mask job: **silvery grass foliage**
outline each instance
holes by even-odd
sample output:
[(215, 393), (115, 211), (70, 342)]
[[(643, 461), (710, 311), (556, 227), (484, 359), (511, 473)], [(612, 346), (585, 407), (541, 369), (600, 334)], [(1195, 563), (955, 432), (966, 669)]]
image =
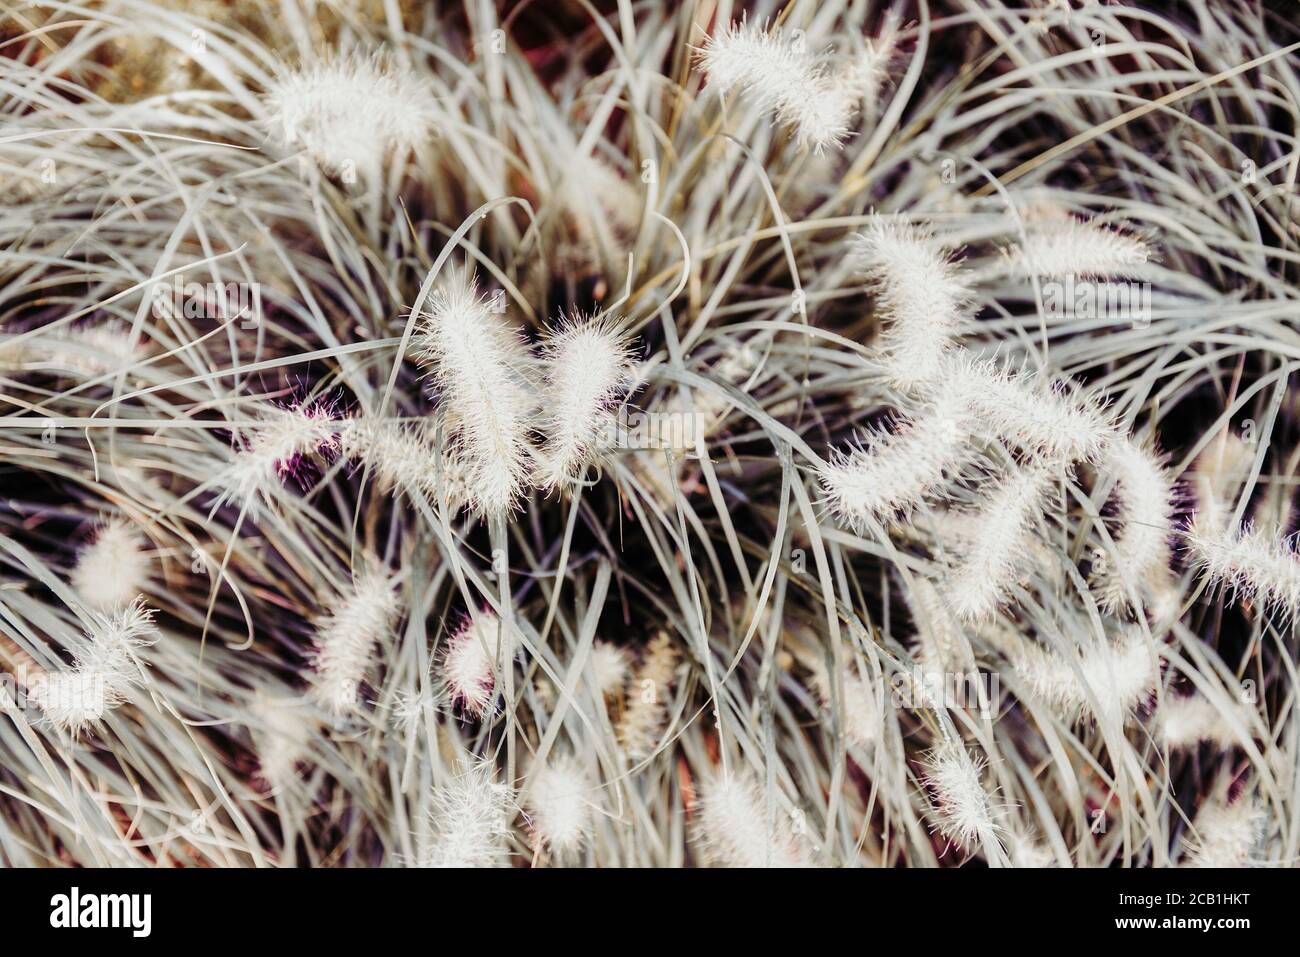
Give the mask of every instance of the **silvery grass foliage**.
[(1289, 535), (1300, 413), (1289, 386), (1297, 368), (1297, 29), (1251, 4), (945, 3), (466, 5), (403, 3), (74, 3), (9, 5), (0, 75), (0, 363), (5, 491), (0, 508), (0, 860), (9, 865), (314, 866), (1190, 866), (1294, 863), (1300, 853), (1300, 727), (1294, 714), (1300, 567)]

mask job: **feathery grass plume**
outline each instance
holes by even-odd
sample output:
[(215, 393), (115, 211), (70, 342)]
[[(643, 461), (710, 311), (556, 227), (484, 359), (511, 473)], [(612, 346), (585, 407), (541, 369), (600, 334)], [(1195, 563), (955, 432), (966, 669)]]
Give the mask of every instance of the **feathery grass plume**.
[(1294, 538), (1271, 539), (1247, 524), (1234, 531), (1223, 528), (1205, 528), (1197, 514), (1187, 528), (1185, 547), (1191, 562), (1211, 583), (1222, 588), (1235, 601), (1246, 600), (1278, 613), (1286, 620), (1294, 621), (1300, 613), (1300, 561), (1294, 548)]
[(617, 737), (628, 757), (635, 761), (644, 760), (658, 747), (668, 713), (668, 701), (678, 662), (678, 655), (667, 632), (660, 632), (650, 644), (628, 690), (624, 708), (617, 730)]
[(604, 443), (611, 441), (616, 422), (615, 410), (631, 379), (632, 357), (627, 337), (618, 331), (616, 320), (564, 316), (548, 335), (542, 357), (545, 373), (541, 430), (546, 438), (540, 457), (541, 463), (535, 480), (540, 487), (549, 488), (580, 479), (587, 465), (595, 461)]
[(419, 357), (430, 364), (454, 459), (461, 470), (470, 505), (478, 514), (504, 514), (512, 509), (528, 485), (534, 454), (531, 438), (535, 396), (527, 375), (531, 359), (518, 331), (493, 309), (496, 301), (479, 296), (474, 278), (459, 273), (434, 292), (419, 324)]
[(779, 805), (770, 808), (764, 788), (756, 775), (746, 769), (728, 775), (719, 771), (702, 781), (696, 806), (695, 839), (704, 862), (715, 867), (742, 868), (770, 867), (783, 868), (804, 868), (813, 866), (788, 818)]
[(298, 767), (309, 756), (313, 734), (313, 723), (309, 712), (300, 700), (284, 697), (277, 697), (260, 691), (253, 699), (247, 722), (258, 759), (260, 776), (273, 794), (283, 793), (298, 782)]
[(1005, 830), (1004, 835), (1008, 857), (1013, 867), (1028, 869), (1037, 869), (1051, 867), (1057, 863), (1052, 849), (1021, 826), (1014, 826)]
[(1093, 219), (1086, 221), (1069, 216), (1049, 219), (1034, 224), (1029, 228), (1026, 245), (1013, 247), (1009, 254), (1010, 269), (1017, 275), (1056, 279), (1070, 275), (1083, 279), (1128, 277), (1139, 273), (1151, 257), (1151, 250), (1147, 242), (1139, 236), (1110, 228)]
[(377, 174), (387, 156), (405, 154), (431, 137), (438, 119), (437, 103), (423, 81), (385, 56), (354, 54), (322, 61), (299, 71), (283, 71), (267, 91), (264, 102), (271, 125), (280, 131), (286, 144), (300, 146), (329, 173), (348, 179), (348, 173)]
[(627, 653), (622, 647), (603, 641), (596, 641), (592, 647), (590, 665), (595, 688), (602, 697), (621, 695), (626, 684), (631, 669)]
[(1197, 457), (1192, 469), (1192, 484), (1196, 505), (1197, 523), (1204, 530), (1226, 528), (1232, 517), (1241, 488), (1250, 471), (1255, 452), (1234, 433), (1224, 429), (1219, 438), (1207, 445)]
[(973, 623), (988, 619), (1003, 602), (1009, 589), (1024, 572), (1026, 560), (1030, 554), (1036, 526), (1043, 518), (1052, 480), (1050, 472), (1037, 464), (1012, 470), (990, 489), (981, 507), (972, 513), (969, 533), (961, 544), (956, 565), (949, 573), (946, 585), (949, 606), (960, 620)]
[(317, 622), (312, 663), (315, 673), (314, 693), (318, 700), (336, 716), (342, 716), (357, 709), (359, 691), (369, 677), (374, 664), (375, 647), (389, 638), (400, 611), (399, 599), (394, 589), (394, 582), (385, 570), (371, 567), (358, 575), (349, 592), (339, 598), (329, 613)]
[[(839, 700), (842, 711), (841, 724), (846, 742), (851, 747), (866, 748), (880, 740), (884, 722), (884, 712), (887, 696), (874, 678), (861, 676), (855, 668), (847, 665), (841, 672), (841, 696)], [(829, 710), (835, 707), (834, 689), (830, 673), (819, 663), (812, 676), (813, 687), (823, 706)]]
[(942, 486), (967, 458), (972, 425), (962, 403), (942, 395), (905, 420), (892, 432), (875, 430), (847, 453), (836, 451), (819, 469), (819, 480), (827, 506), (839, 522), (860, 533), (867, 527), (868, 518), (886, 522), (909, 511)]
[(1198, 810), (1193, 822), (1192, 831), (1185, 840), (1187, 849), (1182, 866), (1194, 868), (1239, 868), (1258, 863), (1255, 856), (1267, 824), (1267, 816), (1252, 794), (1242, 794), (1234, 801), (1229, 801), (1226, 787), (1220, 784)]
[(589, 839), (593, 828), (593, 789), (589, 775), (575, 755), (550, 756), (545, 766), (538, 770), (524, 800), (524, 810), (538, 843), (549, 851), (557, 863), (564, 864), (573, 861)]
[(408, 495), (422, 494), (434, 502), (438, 501), (440, 488), (446, 498), (449, 510), (457, 511), (466, 499), (463, 472), (450, 454), (439, 455), (439, 450), (424, 425), (405, 427), (394, 421), (353, 418), (345, 421), (340, 431), (339, 440), (341, 454), (350, 461), (369, 467), (382, 491), (393, 491)]
[(255, 503), (255, 496), (283, 480), (296, 474), (305, 457), (317, 454), (327, 454), (337, 449), (339, 425), (327, 405), (320, 403), (303, 403), (287, 408), (276, 408), (262, 418), (261, 423), (249, 436), (244, 446), (236, 450), (233, 463), (221, 477), (222, 492), (218, 502), (232, 498), (241, 503)]
[[(1242, 743), (1225, 719), (1224, 715), (1210, 700), (1199, 694), (1185, 695), (1166, 694), (1155, 716), (1155, 722), (1158, 740), (1169, 750), (1197, 748), (1201, 743), (1212, 743), (1224, 750)], [(1239, 707), (1240, 719), (1248, 728), (1250, 724), (1246, 709)]]
[(142, 673), (135, 651), (156, 641), (158, 632), (153, 623), (153, 612), (138, 599), (110, 614), (97, 617), (86, 637), (84, 645), (75, 652), (73, 666), (68, 670), (36, 673), (29, 679), (29, 696), (50, 723), (75, 737), (86, 728), (99, 722), (126, 700), (132, 686), (141, 683)]
[(877, 219), (869, 229), (855, 238), (854, 251), (865, 277), (873, 288), (886, 321), (879, 338), (892, 382), (906, 389), (940, 383), (946, 357), (967, 328), (972, 291), (957, 265), (926, 229), (891, 216)]
[(1153, 695), (1160, 678), (1160, 656), (1158, 647), (1139, 627), (1129, 626), (1117, 638), (1104, 640), (1090, 639), (1073, 660), (1042, 647), (1030, 639), (1023, 640), (1009, 656), (1011, 664), (1031, 694), (1071, 720), (1092, 716), (1099, 724), (1120, 728)]
[(420, 864), (425, 867), (442, 868), (480, 868), (508, 866), (510, 825), (513, 808), (512, 791), (508, 785), (497, 782), (494, 768), (486, 762), (468, 767), (450, 781), (434, 789), (432, 804), (432, 835), (430, 844), (420, 856)]
[(970, 412), (982, 422), (987, 430), (1024, 449), (1056, 459), (1093, 461), (1098, 457), (1115, 434), (1109, 421), (1094, 401), (1079, 394), (1069, 383), (1033, 373), (1015, 371), (992, 360), (982, 360), (964, 355), (955, 355), (946, 362), (941, 379), (944, 389), (961, 398)]
[(845, 71), (843, 81), (846, 87), (857, 91), (862, 100), (864, 117), (878, 113), (882, 91), (890, 70), (891, 63), (897, 51), (899, 25), (897, 16), (891, 11), (887, 15), (878, 37), (866, 39), (862, 50), (856, 53)]
[(137, 597), (148, 582), (151, 559), (144, 551), (142, 538), (128, 520), (117, 517), (101, 527), (92, 542), (81, 550), (71, 576), (72, 585), (82, 600), (94, 608), (108, 610), (127, 604)]
[(792, 129), (800, 146), (820, 155), (827, 147), (839, 147), (848, 134), (860, 94), (839, 75), (833, 75), (815, 55), (806, 50), (802, 36), (773, 29), (769, 31), (741, 20), (708, 37), (696, 57), (707, 75), (710, 86), (723, 96), (736, 93), (763, 114), (772, 114), (778, 124)]
[(1156, 454), (1127, 438), (1107, 444), (1100, 466), (1118, 479), (1116, 493), (1118, 530), (1113, 536), (1115, 555), (1106, 557), (1098, 577), (1098, 601), (1102, 608), (1112, 613), (1128, 606), (1136, 607), (1138, 599), (1155, 594), (1161, 581), (1170, 575), (1171, 550), (1169, 540), (1173, 532), (1174, 490), (1173, 481)]
[(490, 610), (483, 610), (474, 614), (450, 641), (443, 664), (445, 688), (452, 701), (471, 717), (480, 718), (487, 715), (495, 697), (496, 677), (499, 669), (510, 668), (521, 646), (520, 636), (514, 626), (504, 622)]
[(147, 351), (141, 342), (132, 343), (130, 328), (123, 323), (113, 323), (64, 327), (55, 331), (0, 338), (0, 369), (16, 372), (49, 368), (79, 372), (88, 376), (98, 376), (131, 366), (147, 357)]
[(953, 743), (944, 743), (932, 751), (925, 760), (924, 780), (933, 795), (932, 815), (936, 828), (948, 839), (963, 848), (972, 846), (977, 840), (996, 841), (997, 826), (990, 798), (981, 781), (982, 764), (973, 759), (963, 746)]

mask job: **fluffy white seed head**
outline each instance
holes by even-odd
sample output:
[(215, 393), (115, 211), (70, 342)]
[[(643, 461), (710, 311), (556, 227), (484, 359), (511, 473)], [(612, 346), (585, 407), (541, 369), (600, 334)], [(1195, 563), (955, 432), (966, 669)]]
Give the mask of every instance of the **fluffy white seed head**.
[(950, 840), (962, 847), (968, 847), (979, 840), (994, 841), (997, 828), (990, 798), (981, 781), (981, 767), (964, 748), (954, 744), (945, 744), (934, 750), (926, 759), (924, 778), (934, 796), (933, 819), (938, 830)]
[(1015, 470), (989, 490), (983, 506), (972, 515), (970, 529), (958, 555), (957, 565), (950, 573), (946, 583), (949, 606), (959, 619), (968, 622), (979, 622), (991, 616), (1003, 602), (1008, 591), (1024, 572), (1026, 559), (1031, 554), (1036, 528), (1042, 519), (1051, 485), (1050, 473), (1037, 465)]
[(314, 691), (319, 702), (339, 717), (357, 709), (360, 690), (373, 668), (375, 647), (389, 637), (400, 610), (399, 600), (392, 580), (385, 571), (370, 568), (358, 576), (351, 589), (317, 625), (313, 666), (316, 672)]
[(893, 433), (877, 430), (866, 437), (860, 445), (847, 453), (836, 452), (818, 472), (826, 504), (839, 522), (861, 533), (869, 520), (887, 521), (906, 513), (944, 485), (969, 455), (971, 423), (962, 404), (943, 396), (904, 421)]
[(1156, 593), (1159, 584), (1170, 575), (1171, 550), (1169, 540), (1173, 532), (1174, 486), (1172, 478), (1154, 453), (1126, 438), (1108, 445), (1101, 462), (1102, 468), (1116, 478), (1116, 522), (1118, 527), (1113, 535), (1114, 555), (1105, 555), (1098, 577), (1098, 601), (1110, 613), (1137, 603)]
[(1096, 403), (1076, 392), (1068, 383), (1036, 374), (1015, 371), (991, 361), (974, 359), (963, 355), (955, 355), (945, 363), (941, 387), (959, 398), (988, 431), (1030, 452), (1065, 460), (1095, 460), (1115, 435), (1110, 423)]
[[(845, 667), (841, 674), (841, 691), (839, 702), (841, 713), (841, 724), (846, 742), (850, 747), (865, 748), (880, 740), (883, 727), (886, 696), (879, 682), (869, 676), (865, 677), (852, 667)], [(823, 667), (818, 667), (813, 673), (813, 686), (824, 707), (834, 710), (836, 701), (831, 674)]]
[(1016, 247), (1009, 253), (1011, 269), (1020, 275), (1056, 279), (1071, 275), (1081, 279), (1126, 277), (1138, 274), (1151, 256), (1150, 246), (1138, 236), (1110, 228), (1094, 220), (1085, 221), (1070, 217), (1048, 219), (1030, 226), (1026, 245)]
[(273, 410), (263, 418), (262, 424), (249, 435), (245, 446), (236, 451), (233, 464), (220, 480), (224, 488), (222, 498), (232, 497), (241, 503), (252, 503), (255, 495), (271, 489), (284, 479), (294, 475), (305, 457), (332, 452), (338, 445), (338, 424), (326, 406), (314, 403)]
[(631, 379), (632, 359), (628, 342), (613, 320), (564, 318), (548, 337), (543, 356), (545, 375), (542, 430), (546, 437), (536, 482), (540, 487), (551, 487), (578, 480), (588, 464), (595, 462), (615, 426), (615, 410)]
[(374, 175), (388, 156), (405, 153), (428, 139), (437, 123), (438, 111), (432, 94), (421, 79), (382, 56), (351, 55), (316, 64), (302, 71), (282, 73), (273, 84), (264, 98), (268, 117), (288, 145), (301, 147), (330, 173), (346, 178), (349, 171)]
[(83, 644), (75, 653), (73, 668), (63, 671), (34, 675), (29, 685), (29, 695), (51, 724), (75, 736), (87, 727), (97, 723), (126, 700), (132, 686), (141, 683), (142, 673), (136, 651), (157, 639), (152, 612), (138, 599), (128, 605), (96, 619)]
[(1160, 649), (1137, 627), (1126, 628), (1116, 639), (1102, 641), (1092, 640), (1070, 659), (1026, 640), (1010, 656), (1012, 666), (1031, 694), (1072, 720), (1087, 716), (1106, 726), (1118, 728), (1135, 714), (1138, 708), (1151, 698), (1160, 679)]
[(621, 694), (625, 686), (631, 669), (627, 653), (621, 647), (608, 642), (596, 641), (592, 647), (590, 665), (596, 691), (602, 696), (609, 696)]
[(1183, 866), (1198, 868), (1241, 868), (1255, 863), (1255, 854), (1264, 834), (1268, 818), (1253, 796), (1247, 794), (1230, 803), (1222, 793), (1215, 793), (1198, 811), (1193, 822), (1193, 833), (1187, 838), (1188, 852)]
[(130, 327), (117, 321), (103, 324), (64, 327), (52, 332), (25, 333), (20, 336), (0, 337), (0, 370), (17, 371), (49, 369), (70, 370), (90, 376), (98, 376), (133, 366), (147, 357), (147, 350), (140, 339), (133, 344)]
[(743, 868), (771, 867), (786, 868), (811, 867), (812, 863), (795, 834), (790, 817), (776, 800), (770, 802), (758, 778), (748, 771), (734, 771), (729, 775), (718, 773), (703, 782), (696, 807), (696, 842), (705, 861), (712, 866)]
[(430, 845), (420, 857), (422, 866), (441, 868), (479, 868), (508, 866), (509, 860), (508, 840), (513, 804), (511, 788), (496, 781), (494, 769), (489, 764), (479, 764), (469, 768), (450, 781), (434, 789), (432, 804), (432, 835)]
[[(1156, 727), (1159, 741), (1169, 750), (1195, 748), (1202, 743), (1212, 743), (1225, 750), (1243, 743), (1219, 707), (1201, 694), (1182, 696), (1170, 694), (1165, 696), (1156, 716)], [(1236, 707), (1237, 717), (1243, 725), (1250, 728), (1250, 717), (1245, 708)]]
[(496, 677), (500, 670), (510, 667), (521, 645), (517, 630), (490, 611), (481, 611), (474, 614), (466, 625), (450, 640), (444, 663), (444, 680), (448, 696), (467, 714), (478, 719), (487, 714), (495, 698)]
[(572, 754), (560, 757), (549, 757), (546, 765), (537, 771), (524, 802), (525, 813), (538, 840), (559, 863), (571, 862), (589, 839), (593, 826), (593, 790), (590, 777), (579, 761)]
[(971, 290), (956, 264), (926, 230), (898, 219), (884, 217), (856, 239), (854, 249), (864, 273), (875, 290), (886, 323), (879, 338), (891, 379), (902, 388), (937, 385), (944, 370), (944, 360), (967, 327)]
[(35, 679), (29, 688), (29, 695), (41, 710), (44, 717), (51, 724), (74, 736), (79, 735), (84, 729), (101, 721), (107, 713), (121, 704), (123, 698), (108, 675), (94, 672), (73, 670), (44, 674)]
[(248, 723), (259, 764), (260, 776), (273, 793), (281, 793), (297, 783), (299, 766), (309, 754), (313, 730), (310, 712), (302, 700), (284, 697), (278, 698), (260, 691), (254, 699), (250, 708)]
[(95, 609), (109, 610), (131, 602), (139, 595), (149, 580), (150, 559), (144, 550), (144, 541), (130, 522), (124, 519), (115, 519), (101, 527), (92, 543), (82, 548), (72, 573), (72, 585), (82, 600)]
[(420, 321), (418, 343), (421, 358), (429, 363), (431, 377), (439, 393), (439, 403), (453, 456), (461, 470), (470, 505), (481, 514), (501, 514), (512, 509), (528, 484), (534, 454), (531, 442), (532, 417), (536, 400), (527, 375), (531, 360), (519, 333), (493, 305), (504, 300), (480, 297), (473, 279), (459, 274), (434, 292)]
[(1234, 600), (1244, 600), (1259, 604), (1289, 620), (1295, 620), (1300, 611), (1300, 563), (1290, 538), (1273, 539), (1247, 525), (1234, 531), (1223, 528), (1206, 528), (1197, 515), (1186, 532), (1185, 544), (1190, 560), (1211, 583), (1220, 587)]
[(1013, 867), (1028, 869), (1038, 869), (1051, 867), (1056, 864), (1056, 858), (1051, 848), (1021, 827), (1012, 827), (1005, 832), (1005, 841), (1008, 857)]
[(341, 455), (361, 466), (368, 466), (381, 490), (398, 492), (408, 495), (422, 495), (435, 503), (444, 495), (449, 509), (456, 512), (466, 500), (463, 470), (449, 452), (441, 455), (427, 429), (421, 426), (405, 427), (398, 422), (356, 418), (345, 421), (339, 436)]
[(862, 50), (855, 54), (845, 70), (844, 77), (845, 86), (857, 92), (862, 101), (864, 114), (869, 115), (877, 113), (882, 91), (890, 72), (891, 63), (897, 51), (898, 31), (898, 19), (892, 12), (889, 13), (878, 37), (866, 39)]
[(737, 22), (709, 37), (698, 53), (698, 59), (708, 77), (710, 87), (722, 95), (734, 94), (762, 113), (774, 116), (776, 122), (792, 130), (800, 146), (820, 154), (828, 147), (838, 147), (847, 136), (861, 93), (846, 82), (847, 77), (831, 73), (815, 54), (808, 50), (799, 34), (787, 34), (779, 29), (767, 30), (745, 22)]

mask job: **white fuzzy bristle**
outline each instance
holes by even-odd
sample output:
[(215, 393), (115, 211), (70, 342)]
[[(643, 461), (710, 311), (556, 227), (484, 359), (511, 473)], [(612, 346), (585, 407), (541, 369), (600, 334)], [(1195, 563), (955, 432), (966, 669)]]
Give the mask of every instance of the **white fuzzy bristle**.
[(1151, 250), (1148, 244), (1138, 236), (1112, 229), (1093, 220), (1085, 221), (1071, 217), (1051, 218), (1030, 227), (1026, 245), (1014, 248), (1010, 255), (1012, 269), (1023, 275), (1036, 275), (1042, 278), (1057, 279), (1070, 275), (1082, 279), (1127, 277), (1138, 273), (1151, 257)]
[(562, 757), (551, 757), (536, 774), (524, 800), (524, 809), (536, 837), (559, 863), (571, 862), (589, 838), (593, 825), (593, 791), (589, 775), (575, 757), (567, 755)]
[(508, 838), (513, 805), (511, 788), (495, 780), (495, 773), (491, 765), (483, 764), (470, 767), (434, 790), (432, 804), (432, 835), (430, 845), (421, 856), (421, 866), (440, 868), (482, 868), (507, 866), (509, 862)]
[(596, 461), (602, 442), (608, 441), (615, 424), (615, 407), (630, 381), (631, 355), (627, 340), (618, 330), (613, 320), (563, 319), (548, 337), (542, 359), (545, 371), (544, 397), (541, 427), (546, 439), (541, 456), (542, 464), (536, 480), (541, 487), (549, 488), (579, 479), (588, 464)]
[(839, 522), (861, 533), (869, 519), (887, 521), (906, 513), (940, 488), (967, 458), (972, 426), (961, 405), (942, 397), (903, 422), (893, 433), (879, 430), (868, 435), (859, 446), (846, 453), (836, 452), (818, 472), (826, 503)]
[(510, 512), (527, 486), (535, 457), (530, 438), (535, 397), (527, 376), (531, 360), (519, 334), (492, 306), (495, 301), (480, 296), (472, 279), (459, 274), (433, 293), (420, 323), (419, 344), (421, 357), (431, 365), (431, 376), (439, 392), (439, 403), (471, 506), (480, 513), (492, 515)]
[(697, 55), (712, 88), (722, 95), (734, 94), (794, 132), (799, 144), (819, 154), (829, 147), (838, 147), (847, 136), (861, 94), (842, 76), (832, 74), (804, 44), (801, 36), (776, 29), (768, 31), (750, 23), (734, 23), (709, 37)]
[(73, 667), (69, 670), (35, 675), (29, 688), (29, 695), (50, 723), (75, 736), (85, 728), (98, 722), (125, 701), (131, 687), (141, 682), (141, 669), (135, 651), (157, 640), (157, 630), (153, 623), (153, 612), (137, 600), (109, 614), (97, 616), (82, 645), (75, 653)]
[(775, 800), (770, 806), (764, 789), (756, 776), (749, 772), (734, 772), (729, 775), (718, 773), (702, 783), (696, 809), (697, 840), (704, 860), (713, 866), (739, 868), (775, 867), (780, 868), (804, 868), (812, 864), (794, 831), (790, 817)]
[[(1203, 743), (1212, 743), (1224, 750), (1243, 743), (1218, 707), (1204, 696), (1197, 694), (1182, 696), (1167, 694), (1156, 714), (1156, 725), (1159, 739), (1169, 750), (1194, 748)], [(1248, 715), (1245, 708), (1238, 708), (1238, 718), (1249, 728)]]
[(147, 352), (140, 340), (133, 341), (130, 326), (116, 322), (95, 325), (62, 327), (52, 332), (41, 330), (16, 336), (0, 337), (0, 369), (18, 371), (48, 369), (71, 370), (89, 376), (99, 376), (131, 367), (146, 358)]
[(313, 663), (316, 674), (315, 693), (318, 700), (336, 715), (343, 715), (357, 709), (360, 689), (367, 679), (373, 666), (375, 648), (389, 637), (400, 610), (399, 602), (392, 579), (382, 570), (369, 570), (360, 575), (349, 592), (340, 598), (331, 610), (317, 625)]
[(297, 783), (299, 765), (309, 754), (313, 731), (310, 714), (303, 701), (285, 697), (276, 698), (264, 693), (255, 697), (250, 711), (248, 723), (258, 758), (261, 777), (274, 793), (281, 793)]
[(1256, 851), (1264, 834), (1266, 815), (1251, 795), (1242, 795), (1232, 804), (1220, 793), (1216, 793), (1198, 811), (1193, 822), (1193, 833), (1188, 835), (1188, 852), (1183, 866), (1197, 868), (1240, 868), (1254, 864)]
[(1191, 471), (1193, 488), (1195, 493), (1197, 524), (1204, 530), (1222, 530), (1230, 523), (1242, 485), (1249, 473), (1256, 451), (1234, 433), (1225, 430), (1217, 439), (1213, 441), (1199, 454)]
[(265, 103), (270, 121), (288, 145), (301, 147), (330, 173), (346, 179), (349, 171), (369, 175), (378, 172), (387, 156), (405, 153), (431, 137), (438, 117), (435, 100), (422, 80), (383, 57), (354, 55), (316, 64), (299, 72), (287, 72), (278, 77), (266, 95)]
[(924, 229), (897, 219), (882, 219), (855, 240), (855, 252), (864, 273), (875, 289), (886, 323), (879, 339), (891, 379), (902, 387), (935, 385), (944, 370), (944, 359), (967, 328), (972, 291), (949, 256)]
[(464, 503), (466, 495), (462, 471), (457, 461), (448, 454), (441, 455), (427, 429), (420, 425), (405, 427), (396, 422), (358, 418), (346, 420), (339, 434), (341, 455), (358, 464), (369, 467), (381, 490), (400, 492), (407, 495), (423, 495), (434, 503), (444, 495), (449, 509), (455, 511)]
[(1287, 620), (1295, 620), (1300, 612), (1300, 561), (1290, 538), (1271, 538), (1246, 525), (1234, 531), (1222, 528), (1206, 528), (1197, 515), (1185, 535), (1185, 546), (1194, 565), (1212, 583), (1221, 587), (1236, 600), (1247, 600), (1277, 612)]
[(604, 697), (620, 694), (625, 686), (631, 669), (627, 653), (623, 648), (608, 642), (598, 641), (592, 647), (590, 665), (595, 687), (599, 694)]
[[(841, 673), (841, 694), (839, 701), (841, 712), (841, 724), (846, 742), (852, 747), (865, 748), (874, 744), (880, 740), (884, 721), (885, 693), (880, 683), (868, 677), (864, 677), (855, 670), (846, 668)], [(824, 707), (832, 710), (835, 706), (835, 693), (831, 676), (824, 667), (816, 670), (813, 677), (813, 685)]]
[(513, 625), (505, 622), (489, 611), (482, 611), (473, 615), (471, 619), (450, 641), (443, 665), (445, 687), (452, 700), (469, 715), (476, 718), (486, 716), (495, 697), (496, 677), (500, 670), (511, 667), (514, 658), (520, 647), (520, 637)]
[(960, 398), (988, 431), (1024, 449), (1059, 460), (1095, 460), (1115, 434), (1107, 419), (1093, 402), (1073, 392), (1069, 383), (1040, 375), (1014, 371), (994, 362), (957, 355), (945, 363), (942, 377), (943, 389)]
[(964, 748), (954, 744), (945, 744), (932, 752), (927, 758), (924, 774), (925, 780), (933, 792), (935, 801), (933, 815), (936, 826), (942, 834), (962, 847), (972, 846), (977, 840), (995, 840), (996, 827), (995, 816), (989, 797), (981, 781), (981, 767)]
[(302, 458), (332, 451), (337, 448), (339, 425), (326, 408), (317, 404), (300, 404), (289, 408), (276, 409), (265, 415), (258, 427), (251, 432), (245, 446), (236, 451), (233, 464), (220, 480), (224, 488), (222, 498), (231, 497), (242, 503), (252, 503), (256, 494), (265, 492), (293, 474)]
[(144, 541), (132, 524), (124, 519), (116, 519), (102, 526), (91, 543), (82, 549), (72, 573), (72, 583), (79, 596), (92, 607), (103, 610), (116, 608), (135, 599), (148, 582), (151, 560), (144, 550)]
[(1107, 557), (1099, 577), (1099, 603), (1110, 611), (1132, 606), (1154, 594), (1158, 583), (1169, 575), (1172, 555), (1169, 540), (1173, 532), (1174, 492), (1173, 481), (1155, 454), (1127, 438), (1108, 444), (1100, 466), (1118, 480), (1115, 492), (1117, 529), (1113, 536), (1115, 555)]
[(1011, 664), (1031, 694), (1047, 703), (1072, 720), (1088, 714), (1106, 726), (1118, 727), (1131, 718), (1140, 706), (1154, 694), (1160, 675), (1159, 648), (1136, 626), (1124, 630), (1118, 638), (1105, 641), (1092, 640), (1071, 659), (1026, 640), (1011, 656)]
[(1030, 555), (1036, 527), (1042, 519), (1051, 482), (1050, 473), (1035, 466), (1016, 470), (990, 488), (982, 506), (974, 512), (968, 534), (959, 552), (957, 564), (948, 577), (946, 585), (949, 606), (960, 619), (969, 622), (983, 621), (998, 609), (1010, 588), (1024, 571), (1026, 558)]

